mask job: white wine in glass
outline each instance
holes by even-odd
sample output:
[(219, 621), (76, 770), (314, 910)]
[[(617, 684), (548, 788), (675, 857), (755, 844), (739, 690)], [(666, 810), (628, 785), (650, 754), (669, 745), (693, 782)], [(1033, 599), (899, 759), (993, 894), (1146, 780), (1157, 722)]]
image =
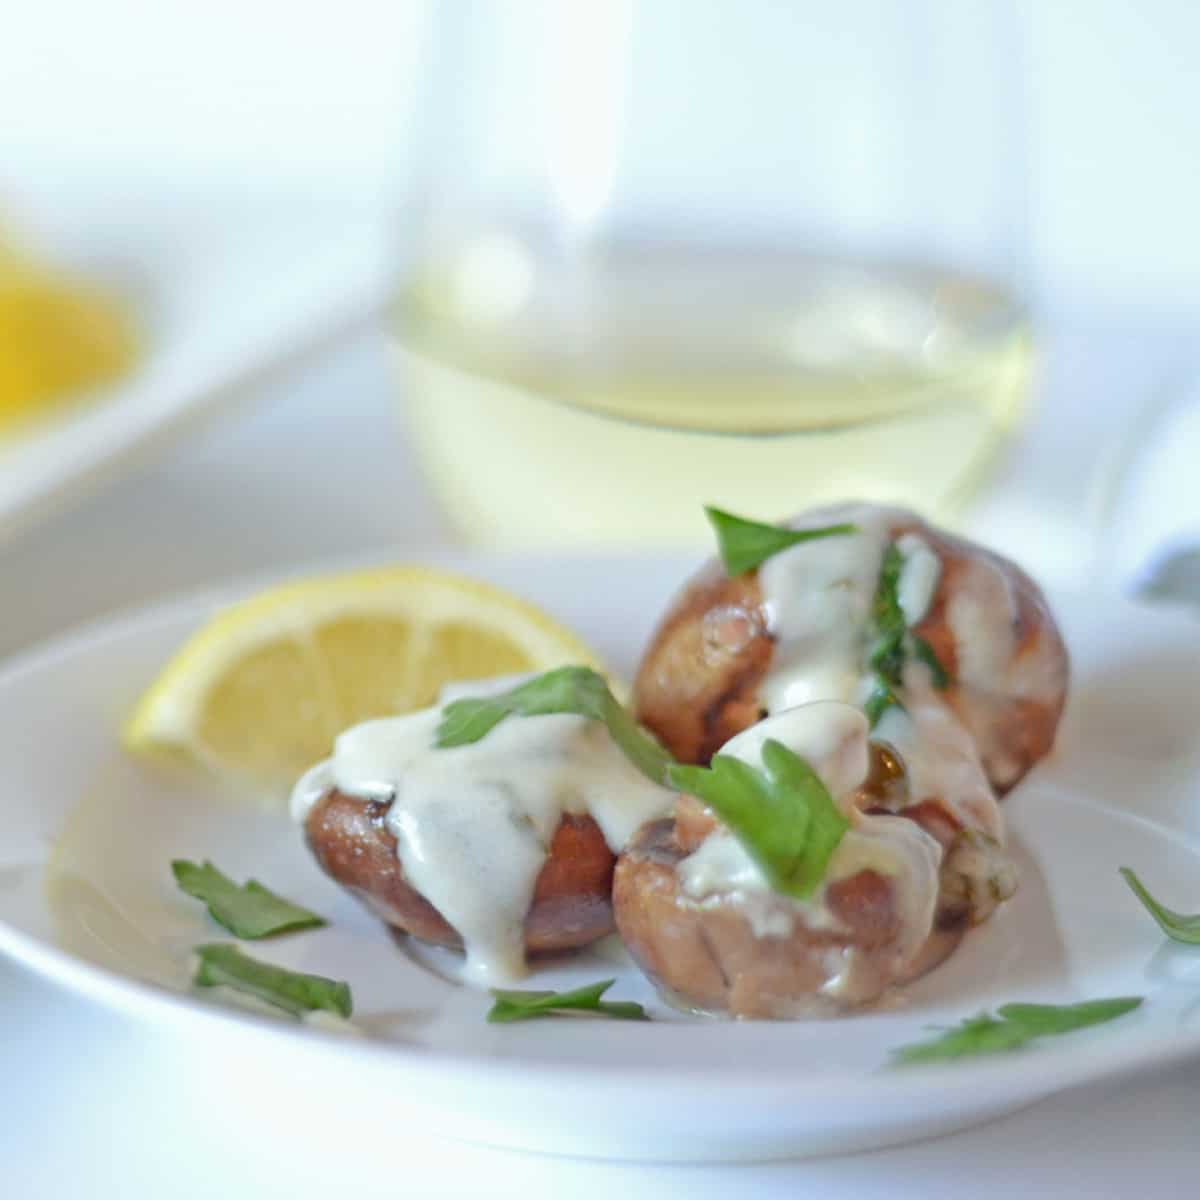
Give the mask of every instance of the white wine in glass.
[[(899, 501), (952, 519), (1023, 412), (1029, 382), (1030, 334), (1011, 279), (988, 267), (1001, 260), (1023, 215), (989, 202), (975, 214), (987, 252), (954, 256), (922, 234), (936, 212), (911, 227), (910, 171), (889, 158), (882, 185), (897, 191), (896, 208), (872, 224), (855, 207), (852, 179), (844, 213), (793, 203), (791, 193), (814, 172), (834, 173), (838, 151), (828, 130), (848, 120), (836, 93), (821, 99), (828, 116), (811, 146), (786, 119), (786, 101), (807, 112), (815, 84), (779, 71), (780, 48), (812, 29), (763, 4), (744, 10), (763, 19), (734, 88), (722, 99), (704, 92), (690, 151), (652, 134), (678, 93), (661, 91), (688, 49), (665, 39), (664, 12), (707, 19), (714, 51), (735, 10), (731, 6), (655, 4), (596, 9), (582, 51), (577, 27), (552, 6), (520, 37), (495, 8), (467, 4), (442, 31), (462, 88), (441, 106), (454, 170), (429, 168), (410, 207), (411, 246), (396, 315), (405, 406), (422, 459), (449, 513), (467, 538), (500, 546), (642, 545), (698, 542), (707, 536), (700, 507), (709, 503), (772, 519), (810, 504), (852, 497)], [(896, 86), (912, 84), (930, 51), (908, 37), (889, 47)], [(758, 159), (779, 159), (791, 155), (775, 186), (745, 197), (724, 183), (727, 173), (759, 179)], [(727, 109), (766, 92), (774, 117), (750, 122), (751, 138), (732, 137)], [(855, 111), (883, 150), (896, 122), (860, 104)], [(869, 22), (881, 6), (861, 2), (824, 23)], [(661, 155), (652, 186), (639, 177), (651, 152)], [(715, 182), (698, 193), (689, 188), (707, 169)]]

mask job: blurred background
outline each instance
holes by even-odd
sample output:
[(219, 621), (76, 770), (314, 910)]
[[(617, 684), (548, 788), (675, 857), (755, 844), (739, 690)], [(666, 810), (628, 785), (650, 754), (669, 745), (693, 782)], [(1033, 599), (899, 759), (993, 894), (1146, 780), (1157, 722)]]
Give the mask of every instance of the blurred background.
[[(429, 13), (424, 4), (347, 0), (336, 6), (217, 0), (161, 6), (130, 0), (95, 6), (72, 0), (52, 0), (9, 8), (0, 61), (4, 189), (54, 192), (56, 182), (86, 176), (103, 194), (150, 179), (181, 184), (226, 176), (253, 192), (278, 177), (342, 188), (350, 196), (393, 190), (422, 134), (411, 121), (419, 73), (426, 66)], [(1042, 5), (1021, 0), (923, 0), (915, 5), (879, 4), (862, 9), (866, 35), (872, 8), (901, 31), (968, 38), (977, 59), (947, 64), (966, 78), (985, 70), (1014, 95), (1016, 136), (1026, 138), (1030, 253), (1034, 291), (1040, 303), (1160, 315), (1188, 310), (1200, 268), (1200, 244), (1191, 234), (1200, 174), (1196, 85), (1189, 52), (1200, 40), (1200, 15), (1185, 0), (1159, 0), (1136, 6), (1117, 0), (1064, 0)], [(758, 30), (743, 18), (746, 40), (777, 38), (783, 21), (795, 37), (829, 19), (822, 5), (797, 3)], [(690, 36), (712, 5), (652, 5), (675, 23), (675, 72), (688, 68)], [(673, 140), (663, 170), (679, 155), (688, 167), (704, 154), (704, 130), (693, 128), (691, 140)], [(827, 95), (830, 121), (851, 120), (850, 99), (834, 91)], [(451, 2), (443, 6), (485, 16), (490, 5)], [(949, 177), (963, 165), (949, 146), (942, 166)], [(1004, 40), (990, 40), (987, 26), (1008, 25)], [(977, 161), (981, 146), (957, 148)]]
[[(1194, 337), (1200, 242), (1192, 233), (1200, 190), (1200, 96), (1189, 52), (1200, 40), (1200, 13), (1184, 0), (969, 0), (728, 5), (660, 0), (296, 4), (49, 2), (8, 8), (0, 56), (0, 352), (0, 588), (28, 610), (24, 636), (145, 595), (314, 557), (451, 544), (546, 550), (703, 544), (702, 500), (768, 517), (850, 493), (906, 501), (1013, 549), (1049, 578), (1137, 589), (1175, 571), (1200, 518), (1183, 439), (1196, 436)], [(44, 598), (79, 561), (96, 564), (86, 604)]]

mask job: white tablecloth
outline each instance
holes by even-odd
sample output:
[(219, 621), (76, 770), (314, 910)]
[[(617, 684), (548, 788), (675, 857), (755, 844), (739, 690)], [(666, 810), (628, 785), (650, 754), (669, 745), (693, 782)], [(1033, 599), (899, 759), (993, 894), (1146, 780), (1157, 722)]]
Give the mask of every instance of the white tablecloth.
[[(85, 1003), (0, 962), (0, 1195), (16, 1198), (279, 1196), (595, 1196), (783, 1197), (903, 1197), (1128, 1196), (1149, 1200), (1195, 1194), (1200, 1168), (1196, 1128), (1200, 1065), (1187, 1063), (1160, 1078), (1127, 1080), (1062, 1096), (984, 1128), (923, 1144), (854, 1157), (744, 1167), (651, 1167), (558, 1160), (406, 1137), (401, 1130), (392, 1147), (325, 1146), (318, 1135), (320, 1106), (353, 1103), (353, 1097), (314, 1098), (312, 1125), (282, 1140), (268, 1129), (230, 1129), (211, 1095), (196, 1088), (204, 1051)], [(381, 337), (358, 338), (248, 410), (0, 552), (0, 656), (97, 615), (236, 576), (389, 548), (408, 557), (449, 537), (404, 448)], [(1090, 479), (1138, 405), (1175, 376), (1180, 362), (1178, 342), (1093, 330), (1062, 337), (1049, 363), (1033, 437), (1014, 450), (973, 520), (979, 533), (1006, 543), (1036, 513), (1036, 536), (1022, 555), (1037, 573), (1060, 582), (1117, 584), (1104, 576), (1103, 528)]]

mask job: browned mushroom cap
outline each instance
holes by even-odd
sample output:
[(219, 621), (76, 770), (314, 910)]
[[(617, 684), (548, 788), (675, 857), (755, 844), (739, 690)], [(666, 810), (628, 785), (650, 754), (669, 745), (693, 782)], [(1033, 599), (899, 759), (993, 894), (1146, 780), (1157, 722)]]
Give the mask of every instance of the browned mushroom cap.
[[(432, 943), (461, 949), (462, 942), (457, 932), (407, 880), (398, 856), (396, 840), (384, 825), (388, 804), (347, 795), (332, 790), (311, 808), (304, 825), (309, 846), (323, 870), (353, 893), (390, 926)], [(526, 950), (532, 954), (578, 948), (613, 931), (611, 894), (614, 859), (597, 824), (588, 816), (565, 815), (556, 831), (536, 883), (532, 904), (525, 922)]]
[[(1051, 748), (1066, 696), (1069, 660), (1060, 634), (1038, 586), (1015, 564), (972, 543), (936, 530), (911, 514), (896, 512), (889, 531), (894, 538), (910, 532), (921, 536), (941, 561), (941, 574), (928, 612), (913, 630), (930, 644), (953, 680), (943, 695), (975, 740), (990, 781), (1000, 793), (1009, 789)], [(756, 571), (730, 579), (716, 562), (708, 564), (682, 590), (660, 622), (641, 660), (633, 692), (638, 717), (680, 761), (706, 764), (723, 743), (762, 717), (759, 695), (775, 651)]]
[[(667, 819), (647, 824), (619, 858), (614, 881), (614, 905), (619, 933), (636, 961), (661, 991), (683, 1007), (741, 1017), (784, 1019), (848, 1009), (875, 1001), (891, 985), (906, 981), (942, 962), (958, 944), (968, 924), (963, 911), (941, 913), (919, 953), (903, 960), (895, 951), (905, 935), (891, 880), (873, 870), (864, 870), (828, 886), (826, 901), (836, 927), (816, 930), (796, 920), (787, 936), (758, 937), (743, 905), (733, 896), (694, 902), (682, 893), (677, 867), (690, 850), (680, 842), (676, 821)], [(853, 962), (842, 987), (832, 996), (824, 986)]]
[[(942, 533), (916, 522), (911, 529), (925, 539), (941, 560), (942, 572), (929, 609), (913, 631), (927, 641), (953, 680), (943, 695), (975, 741), (990, 782), (1000, 795), (1009, 790), (1051, 749), (1065, 704), (1069, 679), (1069, 658), (1061, 633), (1038, 585), (1016, 563), (966, 540)], [(977, 621), (966, 619), (969, 598), (973, 598)]]
[(716, 561), (706, 565), (682, 590), (660, 622), (642, 658), (634, 683), (634, 702), (638, 719), (657, 735), (667, 749), (681, 762), (707, 764), (724, 743), (765, 715), (758, 694), (771, 662), (775, 643), (768, 630), (757, 571), (729, 579)]

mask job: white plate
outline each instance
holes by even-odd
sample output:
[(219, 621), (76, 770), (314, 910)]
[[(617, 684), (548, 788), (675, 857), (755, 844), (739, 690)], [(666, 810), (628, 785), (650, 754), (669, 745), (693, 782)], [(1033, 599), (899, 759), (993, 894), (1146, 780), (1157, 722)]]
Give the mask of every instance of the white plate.
[(388, 293), (387, 227), (382, 213), (310, 190), (217, 189), (198, 179), (170, 188), (163, 179), (132, 180), (83, 177), (39, 193), (5, 196), (24, 215), (19, 227), (31, 230), (44, 253), (110, 286), (132, 302), (143, 340), (143, 355), (131, 374), (52, 422), (0, 447), (0, 540), (161, 446), (170, 438), (262, 386), (271, 371), (298, 364), (302, 355), (362, 324), (382, 310)]
[[(1167, 944), (1117, 876), (1117, 865), (1130, 864), (1167, 898), (1200, 908), (1200, 775), (1193, 699), (1200, 679), (1200, 627), (1182, 618), (1094, 599), (1059, 603), (1075, 659), (1074, 696), (1057, 755), (1007, 802), (1023, 879), (1020, 893), (949, 962), (888, 1008), (831, 1023), (716, 1023), (684, 1018), (661, 1008), (635, 970), (609, 946), (538, 976), (547, 987), (617, 975), (615, 995), (647, 1001), (659, 1020), (648, 1024), (559, 1019), (509, 1026), (487, 1025), (485, 996), (450, 984), (407, 955), (367, 914), (317, 871), (282, 815), (236, 807), (211, 786), (130, 763), (115, 744), (119, 718), (175, 645), (212, 607), (211, 599), (183, 603), (83, 633), (12, 664), (0, 677), (0, 948), (40, 972), (133, 1016), (205, 1041), (229, 1081), (220, 1098), (227, 1120), (276, 1121), (282, 1129), (321, 1125), (320, 1137), (386, 1140), (400, 1123), (467, 1139), (555, 1153), (672, 1160), (755, 1158), (878, 1146), (974, 1124), (1066, 1087), (1200, 1051), (1200, 951)], [(177, 992), (189, 946), (224, 936), (171, 883), (168, 860), (210, 857), (234, 876), (254, 875), (330, 918), (329, 928), (257, 945), (255, 955), (351, 981), (362, 1038), (339, 1036)], [(618, 665), (629, 668), (647, 629), (681, 572), (678, 563), (472, 561), (463, 566), (524, 592), (579, 628)], [(1124, 994), (1146, 995), (1144, 1007), (1115, 1024), (1057, 1039), (1020, 1053), (929, 1068), (887, 1069), (889, 1050), (979, 1010), (1013, 1000), (1061, 1002)]]

